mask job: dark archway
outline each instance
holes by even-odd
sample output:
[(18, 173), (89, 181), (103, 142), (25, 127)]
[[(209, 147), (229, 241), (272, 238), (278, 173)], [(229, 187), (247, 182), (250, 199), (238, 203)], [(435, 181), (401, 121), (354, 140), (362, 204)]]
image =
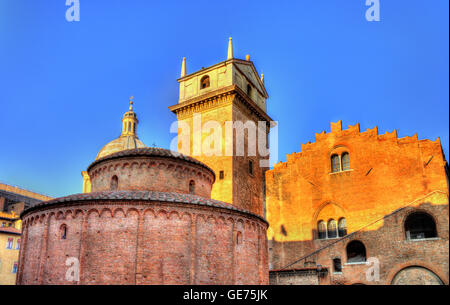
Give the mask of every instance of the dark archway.
[(432, 216), (424, 212), (415, 212), (407, 216), (405, 223), (405, 231), (407, 240), (421, 239), (432, 238), (437, 237), (436, 225)]
[(346, 248), (347, 258), (347, 263), (359, 263), (366, 262), (366, 251), (365, 247), (363, 243), (357, 240), (354, 240), (349, 243)]

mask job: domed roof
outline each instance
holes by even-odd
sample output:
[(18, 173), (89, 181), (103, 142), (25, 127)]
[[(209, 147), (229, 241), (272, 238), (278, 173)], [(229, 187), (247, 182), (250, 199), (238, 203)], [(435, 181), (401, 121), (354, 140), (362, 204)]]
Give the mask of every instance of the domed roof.
[(147, 147), (144, 143), (138, 139), (136, 130), (137, 128), (138, 120), (136, 114), (133, 110), (133, 97), (130, 97), (130, 103), (129, 110), (124, 115), (122, 121), (122, 133), (120, 137), (112, 141), (107, 144), (101, 149), (97, 155), (96, 160), (97, 160), (111, 154), (125, 150)]
[(111, 154), (125, 150), (133, 149), (138, 148), (142, 148), (146, 147), (146, 145), (136, 137), (131, 135), (129, 136), (122, 136), (112, 141), (107, 144), (101, 149), (97, 155), (96, 160), (97, 160)]

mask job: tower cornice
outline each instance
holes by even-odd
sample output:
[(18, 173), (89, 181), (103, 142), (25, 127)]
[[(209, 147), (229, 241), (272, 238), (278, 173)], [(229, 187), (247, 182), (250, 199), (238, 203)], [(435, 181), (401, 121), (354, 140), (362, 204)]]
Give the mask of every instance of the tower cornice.
[(237, 98), (237, 100), (253, 113), (260, 119), (268, 122), (272, 121), (271, 117), (269, 116), (254, 102), (236, 85), (232, 85), (189, 99), (181, 103), (168, 107), (173, 113), (178, 114), (187, 111), (189, 114), (195, 110), (200, 112), (201, 111), (213, 107), (219, 106), (224, 102), (230, 101), (232, 100), (222, 99), (227, 96), (231, 96), (234, 94)]

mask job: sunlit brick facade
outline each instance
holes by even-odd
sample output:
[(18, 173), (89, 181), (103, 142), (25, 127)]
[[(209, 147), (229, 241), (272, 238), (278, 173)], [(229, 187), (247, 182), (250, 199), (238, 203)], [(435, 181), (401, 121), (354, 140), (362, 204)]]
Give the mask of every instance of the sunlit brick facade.
[[(266, 173), (269, 232), (269, 252), (272, 283), (286, 283), (296, 275), (295, 283), (302, 284), (302, 277), (295, 274), (306, 268), (321, 269), (314, 277), (320, 274), (322, 284), (344, 283), (387, 284), (401, 282), (419, 283), (419, 278), (431, 278), (427, 283), (448, 283), (448, 192), (447, 163), (443, 154), (440, 141), (418, 140), (417, 136), (398, 138), (396, 131), (379, 135), (376, 127), (360, 133), (359, 124), (343, 129), (341, 121), (331, 124), (331, 133), (316, 133), (316, 142), (301, 145), (301, 152), (287, 155), (287, 162), (276, 164), (273, 169)], [(436, 232), (422, 238), (413, 231), (409, 232), (406, 224), (409, 214), (421, 213), (419, 221), (433, 220)], [(380, 281), (366, 280), (367, 261), (372, 256), (380, 261)], [(348, 244), (354, 240), (361, 242), (365, 249), (365, 260), (352, 258), (352, 244), (348, 249)], [(412, 266), (423, 269), (402, 271), (394, 280), (397, 272)], [(305, 281), (311, 274), (303, 277)], [(402, 275), (409, 271), (408, 276)]]
[[(140, 148), (117, 152), (96, 160), (87, 169), (92, 182), (92, 192), (64, 197), (48, 201), (24, 211), (21, 216), (23, 221), (23, 245), (21, 249), (17, 284), (37, 284), (268, 284), (267, 240), (266, 236), (267, 222), (259, 216), (237, 208), (230, 204), (210, 199), (211, 188), (215, 178), (213, 171), (197, 160), (183, 155), (174, 156), (169, 150), (155, 148)], [(66, 276), (70, 266), (75, 260), (79, 270), (79, 278)]]
[[(234, 58), (232, 46), (230, 37), (227, 60), (190, 74), (186, 74), (186, 62), (183, 63), (181, 76), (178, 80), (180, 86), (179, 103), (168, 108), (176, 114), (179, 125), (178, 141), (179, 141), (178, 151), (194, 157), (203, 162), (213, 169), (218, 178), (212, 189), (212, 198), (223, 201), (229, 202), (238, 207), (248, 210), (261, 216), (265, 216), (264, 179), (264, 174), (268, 167), (268, 155), (261, 155), (256, 142), (248, 139), (248, 129), (242, 132), (245, 147), (242, 155), (236, 154), (238, 131), (227, 135), (227, 123), (253, 124), (258, 129), (265, 134), (265, 147), (268, 147), (268, 136), (271, 118), (266, 114), (266, 101), (268, 95), (265, 89), (263, 76), (259, 76), (253, 63), (248, 56), (246, 60)], [(217, 145), (218, 149), (215, 153), (209, 155), (202, 150), (212, 133), (219, 129), (203, 128), (209, 122), (214, 122), (220, 129), (220, 143), (212, 141), (211, 145)], [(197, 115), (201, 124), (197, 143), (195, 130), (196, 126), (194, 117)], [(249, 146), (255, 147), (255, 154), (249, 153)], [(260, 160), (267, 160), (267, 165), (261, 166)], [(232, 149), (231, 153), (227, 154), (226, 146)], [(258, 126), (258, 122), (266, 122), (264, 126)], [(183, 144), (186, 135), (189, 142)], [(181, 128), (185, 124), (189, 129)]]

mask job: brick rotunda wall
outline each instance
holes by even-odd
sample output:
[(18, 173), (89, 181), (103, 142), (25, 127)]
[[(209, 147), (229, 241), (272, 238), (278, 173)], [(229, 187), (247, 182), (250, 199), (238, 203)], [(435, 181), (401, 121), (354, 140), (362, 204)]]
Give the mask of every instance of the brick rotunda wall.
[(141, 148), (119, 152), (105, 157), (95, 161), (89, 166), (88, 171), (92, 186), (92, 192), (104, 191), (111, 190), (111, 182), (113, 177), (116, 176), (118, 181), (117, 190), (142, 190), (166, 192), (190, 193), (189, 184), (194, 181), (193, 194), (207, 198), (211, 198), (211, 192), (212, 186), (215, 180), (214, 172), (209, 168), (195, 159), (182, 155), (175, 157), (168, 150), (157, 148)]
[[(268, 264), (266, 230), (268, 225), (262, 218), (247, 212), (239, 210), (229, 204), (192, 195), (146, 191), (126, 191), (108, 192), (104, 192), (74, 195), (53, 200), (28, 210), (22, 214), (23, 224), (23, 245), (20, 251), (18, 279), (17, 284), (268, 284)], [(66, 273), (70, 266), (65, 266), (68, 258), (75, 258), (80, 264), (80, 282), (66, 280)], [(65, 239), (63, 239), (63, 227), (67, 227)]]

